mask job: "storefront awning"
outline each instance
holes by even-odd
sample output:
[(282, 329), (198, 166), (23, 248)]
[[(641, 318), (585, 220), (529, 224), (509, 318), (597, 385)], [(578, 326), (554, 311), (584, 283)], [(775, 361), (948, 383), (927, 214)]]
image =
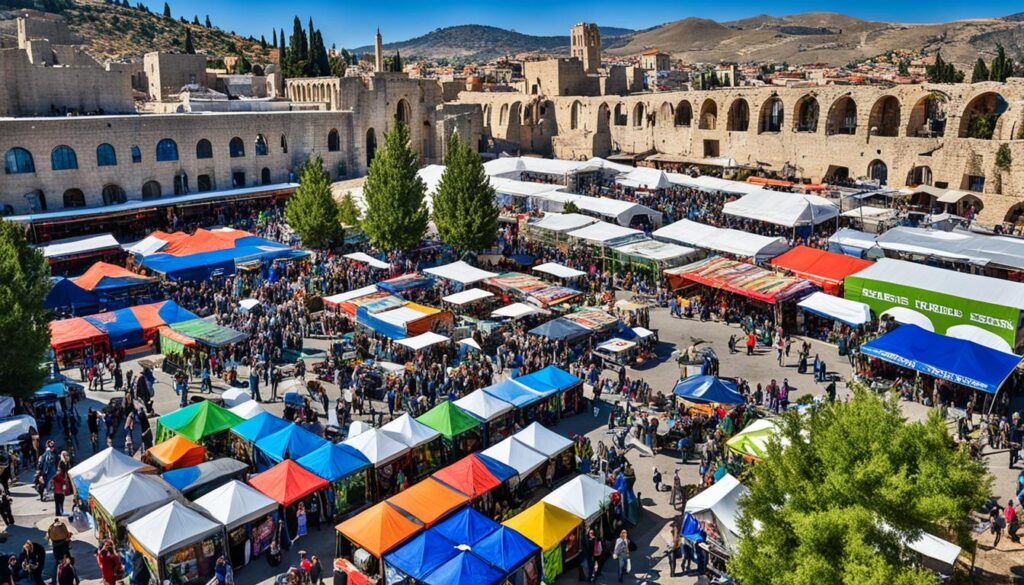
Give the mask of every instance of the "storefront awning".
[(799, 307), (805, 311), (855, 327), (860, 326), (871, 321), (870, 307), (866, 304), (837, 297), (821, 292), (816, 292), (798, 303)]

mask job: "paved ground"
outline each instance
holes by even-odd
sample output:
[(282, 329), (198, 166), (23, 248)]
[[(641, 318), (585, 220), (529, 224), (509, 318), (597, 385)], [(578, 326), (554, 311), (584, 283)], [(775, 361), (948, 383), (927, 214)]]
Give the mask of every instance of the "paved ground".
[[(632, 370), (630, 376), (644, 378), (657, 390), (669, 393), (679, 375), (679, 369), (671, 354), (678, 349), (684, 349), (696, 339), (705, 340), (715, 348), (721, 360), (721, 375), (742, 377), (754, 384), (787, 377), (795, 389), (792, 400), (804, 394), (823, 395), (823, 388), (815, 384), (811, 376), (797, 374), (795, 366), (781, 368), (770, 353), (750, 357), (740, 353), (729, 355), (726, 341), (738, 328), (713, 322), (671, 319), (666, 310), (653, 310), (651, 316), (651, 326), (660, 330), (659, 360), (640, 371)], [(664, 455), (648, 457), (631, 450), (628, 455), (637, 473), (636, 489), (644, 507), (643, 518), (631, 535), (640, 547), (632, 562), (636, 583), (675, 583), (688, 585), (697, 581), (694, 577), (670, 578), (665, 544), (658, 535), (674, 513), (668, 504), (668, 492), (655, 492), (651, 480), (653, 470), (656, 466), (670, 483), (674, 468), (679, 468), (684, 484), (698, 481), (697, 464), (680, 465), (678, 461)], [(27, 537), (43, 542), (39, 526), (44, 528), (51, 520), (52, 502), (40, 503), (28, 485), (14, 488), (17, 526), (10, 529), (8, 543), (1, 550), (14, 551)], [(302, 539), (285, 557), (283, 568), (294, 562), (299, 548), (319, 556), (327, 567), (333, 558), (334, 532), (329, 526)], [(587, 433), (594, 442), (606, 437), (607, 404), (600, 417), (582, 414), (562, 422), (556, 429), (560, 433)], [(1003, 453), (991, 457), (988, 462), (995, 477), (994, 492), (1003, 501), (1011, 495), (1017, 472), (1007, 469), (1007, 455)], [(73, 551), (79, 562), (81, 576), (87, 580), (99, 577), (91, 556), (95, 549), (95, 539), (87, 529), (76, 538)], [(236, 573), (236, 582), (240, 584), (273, 583), (274, 570), (260, 560)], [(813, 351), (820, 354), (830, 369), (845, 377), (850, 375), (849, 363), (838, 355), (835, 347), (812, 341)], [(177, 402), (168, 377), (158, 372), (156, 407), (160, 415), (177, 409)], [(78, 406), (83, 416), (89, 406), (98, 408), (113, 396), (113, 392), (90, 392), (86, 401)], [(1024, 549), (1003, 539), (998, 549), (1016, 557), (1004, 570), (1016, 572), (1022, 570), (1016, 551)], [(903, 403), (909, 418), (922, 418), (927, 410), (919, 404)], [(88, 437), (80, 439), (79, 461), (89, 455)], [(614, 583), (613, 567), (608, 567), (599, 583)], [(991, 538), (983, 534), (979, 555), (984, 555)], [(279, 414), (284, 407), (281, 403), (265, 405), (268, 410)], [(576, 582), (574, 572), (561, 578), (560, 583)], [(322, 348), (325, 342), (311, 340), (309, 346)], [(127, 363), (124, 368), (140, 369), (133, 363)], [(845, 395), (845, 389), (840, 388), (840, 396)], [(979, 556), (979, 566), (985, 565)]]

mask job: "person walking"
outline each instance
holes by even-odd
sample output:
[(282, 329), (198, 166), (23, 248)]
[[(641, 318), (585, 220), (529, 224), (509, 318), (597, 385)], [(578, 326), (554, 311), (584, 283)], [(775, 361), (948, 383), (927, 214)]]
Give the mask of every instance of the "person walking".
[(992, 506), (989, 512), (990, 530), (994, 536), (994, 540), (992, 546), (995, 550), (997, 547), (1002, 535), (1002, 525), (1003, 519), (1001, 516), (1001, 510), (998, 504)]
[(46, 548), (41, 544), (27, 540), (24, 544), (18, 558), (18, 562), (31, 579), (33, 585), (46, 585), (43, 577), (43, 573), (46, 557)]
[(755, 334), (752, 329), (748, 334), (746, 342), (747, 355), (750, 356), (754, 355), (754, 349), (756, 345), (756, 338)]
[(80, 581), (76, 570), (73, 564), (73, 560), (70, 553), (66, 553), (60, 560), (56, 572), (55, 585), (79, 585)]
[(118, 578), (123, 572), (123, 566), (119, 557), (114, 551), (113, 543), (108, 539), (103, 542), (96, 556), (102, 579), (104, 585), (116, 585)]
[(65, 516), (64, 503), (66, 495), (71, 492), (71, 488), (70, 483), (66, 474), (63, 470), (58, 468), (51, 481), (51, 485), (54, 498), (55, 516)]
[(47, 538), (51, 544), (54, 558), (57, 562), (62, 562), (66, 555), (70, 558), (70, 550), (72, 535), (69, 529), (60, 518), (56, 518), (47, 531)]
[(627, 531), (624, 528), (620, 533), (618, 538), (615, 543), (613, 550), (613, 558), (618, 562), (618, 582), (623, 582), (624, 576), (630, 573), (631, 569), (629, 555), (631, 543), (628, 537)]
[(248, 380), (251, 398), (258, 403), (263, 401), (262, 400), (259, 389), (259, 372), (257, 367), (254, 365), (250, 367), (249, 377)]
[(1003, 512), (1005, 525), (1006, 525), (1007, 535), (1013, 543), (1020, 543), (1020, 538), (1017, 533), (1019, 529), (1019, 521), (1017, 517), (1017, 512), (1012, 499), (1009, 499)]
[(600, 573), (600, 565), (604, 551), (602, 539), (597, 536), (593, 527), (588, 530), (588, 535), (591, 544), (590, 549), (584, 552), (590, 556), (590, 561), (589, 574), (587, 578), (590, 583), (594, 583)]

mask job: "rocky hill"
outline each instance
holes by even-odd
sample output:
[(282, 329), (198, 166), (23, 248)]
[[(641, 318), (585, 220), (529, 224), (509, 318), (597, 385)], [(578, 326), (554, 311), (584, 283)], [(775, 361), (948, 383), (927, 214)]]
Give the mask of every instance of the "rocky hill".
[[(65, 0), (60, 12), (67, 20), (72, 31), (79, 36), (88, 52), (101, 61), (107, 58), (136, 57), (151, 51), (180, 52), (184, 50), (186, 28), (191, 29), (195, 51), (216, 58), (243, 53), (252, 63), (263, 63), (272, 61), (272, 50), (264, 51), (258, 43), (217, 27), (206, 28), (205, 15), (173, 14), (171, 20), (159, 14), (100, 0)], [(16, 37), (15, 17), (18, 9), (33, 2), (9, 0), (0, 0), (0, 37)], [(197, 16), (201, 24), (192, 23)], [(187, 19), (187, 23), (181, 22), (180, 17)], [(44, 3), (36, 2), (41, 9)], [(223, 23), (226, 28), (231, 23)]]

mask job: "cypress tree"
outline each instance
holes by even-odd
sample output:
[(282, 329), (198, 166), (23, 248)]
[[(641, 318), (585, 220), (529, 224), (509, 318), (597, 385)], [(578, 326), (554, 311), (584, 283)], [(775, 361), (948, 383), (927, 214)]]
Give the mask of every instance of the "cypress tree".
[(192, 24), (196, 26), (201, 26), (200, 22), (198, 18), (198, 15), (194, 15), (194, 20), (193, 18)]
[(499, 211), (495, 203), (495, 190), (491, 185), (479, 155), (454, 134), (449, 142), (445, 168), (433, 198), (433, 219), (441, 239), (459, 252), (469, 252), (483, 250), (492, 246), (496, 240)]
[(208, 14), (205, 17), (205, 27), (209, 29), (214, 27), (213, 26), (211, 20)]
[(164, 4), (163, 11), (163, 16), (166, 18), (170, 18), (172, 17), (171, 10), (169, 5), (166, 1)]
[(417, 173), (419, 158), (409, 145), (410, 135), (408, 127), (399, 121), (385, 136), (384, 144), (377, 152), (371, 163), (364, 188), (367, 210), (362, 226), (372, 245), (381, 250), (410, 249), (420, 244), (426, 232), (429, 216), (425, 203), (426, 186)]
[(185, 51), (186, 54), (197, 54), (194, 47), (192, 34), (190, 28), (186, 28)]
[(275, 27), (272, 32), (272, 44), (273, 48), (278, 49), (277, 31)]
[(971, 83), (976, 83), (989, 80), (989, 71), (983, 59), (980, 56), (975, 63), (971, 78)]

